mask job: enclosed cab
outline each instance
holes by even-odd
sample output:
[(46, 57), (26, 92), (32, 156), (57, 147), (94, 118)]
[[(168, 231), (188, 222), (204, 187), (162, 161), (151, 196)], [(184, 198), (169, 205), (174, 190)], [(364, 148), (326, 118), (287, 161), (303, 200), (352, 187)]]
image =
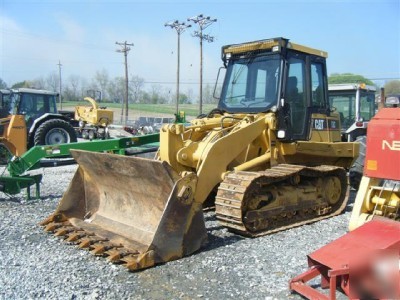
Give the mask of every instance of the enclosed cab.
[[(73, 127), (70, 123), (70, 119), (57, 111), (56, 100), (58, 93), (45, 90), (32, 89), (28, 88), (20, 88), (6, 91), (2, 91), (2, 117), (1, 121), (2, 141), (6, 141), (9, 149), (12, 153), (19, 155), (34, 145), (42, 145), (66, 143), (78, 141)], [(27, 134), (21, 134), (21, 131), (13, 131), (17, 128), (24, 128)], [(24, 145), (24, 147), (16, 146), (15, 141), (20, 145)], [(13, 124), (17, 119), (19, 124)]]
[(328, 88), (329, 90), (329, 99), (331, 107), (337, 111), (340, 115), (342, 136), (342, 141), (355, 141), (360, 135), (365, 137), (368, 123), (375, 114), (376, 109), (375, 98), (376, 88), (373, 86), (362, 84), (330, 84)]
[(24, 115), (28, 129), (32, 126), (35, 120), (47, 113), (50, 114), (57, 114), (56, 97), (58, 97), (58, 93), (53, 92), (45, 90), (40, 90), (24, 88), (19, 89), (11, 90), (11, 95), (10, 114), (17, 115)]
[(339, 122), (329, 108), (326, 62), (327, 52), (296, 44), (284, 38), (276, 38), (235, 45), (229, 45), (222, 48), (222, 58), (226, 67), (225, 81), (222, 87), (219, 108), (230, 113), (256, 113), (272, 111), (278, 113), (278, 130), (277, 135), (279, 139), (288, 141), (299, 140), (340, 141)]
[(387, 95), (385, 99), (385, 107), (400, 107), (400, 94), (390, 94), (392, 95)]
[(375, 114), (377, 106), (376, 107), (375, 98), (376, 88), (373, 86), (362, 84), (329, 84), (329, 99), (330, 105), (334, 111), (338, 112), (340, 116), (341, 126), (341, 132), (342, 140), (351, 142), (354, 141), (358, 142), (360, 146), (359, 156), (350, 169), (349, 176), (349, 180), (350, 184), (354, 189), (358, 189), (359, 184), (363, 174), (363, 169), (365, 157), (367, 127), (369, 122)]

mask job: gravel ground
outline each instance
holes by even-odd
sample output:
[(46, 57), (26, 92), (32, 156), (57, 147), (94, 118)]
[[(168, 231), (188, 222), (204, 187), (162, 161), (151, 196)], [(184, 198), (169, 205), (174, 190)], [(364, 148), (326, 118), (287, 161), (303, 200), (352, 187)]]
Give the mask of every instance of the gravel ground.
[(289, 293), (288, 283), (290, 279), (306, 270), (306, 255), (346, 233), (355, 192), (351, 192), (350, 203), (345, 213), (339, 216), (308, 225), (255, 239), (245, 238), (229, 232), (218, 224), (213, 212), (207, 212), (205, 216), (209, 237), (209, 244), (196, 254), (142, 271), (134, 273), (127, 271), (124, 267), (112, 264), (103, 259), (65, 243), (60, 239), (44, 232), (38, 223), (54, 211), (62, 195), (76, 170), (76, 165), (41, 170), (44, 174), (41, 199), (26, 201), (23, 194), (12, 197), (0, 194), (0, 299), (203, 299), (304, 299), (298, 295)]

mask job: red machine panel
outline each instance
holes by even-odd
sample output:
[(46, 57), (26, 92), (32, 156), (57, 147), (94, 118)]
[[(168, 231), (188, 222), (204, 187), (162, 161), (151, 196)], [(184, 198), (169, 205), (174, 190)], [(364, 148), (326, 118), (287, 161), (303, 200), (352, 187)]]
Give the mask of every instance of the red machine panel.
[[(310, 254), (308, 258), (309, 270), (297, 276), (290, 281), (290, 289), (299, 293), (308, 299), (331, 300), (336, 300), (336, 291), (339, 287), (350, 299), (400, 299), (400, 275), (398, 271), (398, 263), (400, 256), (400, 222), (382, 218), (370, 221)], [(317, 290), (312, 280), (319, 277), (321, 278), (320, 288), (325, 289), (329, 288), (329, 292)], [(387, 268), (381, 269), (384, 265)]]
[(373, 118), (368, 125), (367, 134), (367, 146), (364, 170), (364, 174), (369, 177), (396, 180), (400, 180), (400, 108), (383, 108)]

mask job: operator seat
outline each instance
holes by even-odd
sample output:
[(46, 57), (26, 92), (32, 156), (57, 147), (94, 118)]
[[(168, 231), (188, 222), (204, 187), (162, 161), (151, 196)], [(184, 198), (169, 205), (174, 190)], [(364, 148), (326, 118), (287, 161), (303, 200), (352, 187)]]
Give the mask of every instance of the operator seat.
[(298, 80), (296, 76), (289, 76), (286, 89), (286, 99), (289, 104), (290, 109), (291, 121), (292, 129), (294, 134), (302, 134), (303, 130), (305, 118), (305, 109), (302, 97), (299, 93), (297, 86), (298, 84)]
[(297, 77), (295, 76), (290, 76), (288, 79), (287, 87), (287, 91), (286, 96), (287, 94), (287, 100), (292, 103), (293, 103), (297, 100), (299, 95), (297, 85), (298, 84)]

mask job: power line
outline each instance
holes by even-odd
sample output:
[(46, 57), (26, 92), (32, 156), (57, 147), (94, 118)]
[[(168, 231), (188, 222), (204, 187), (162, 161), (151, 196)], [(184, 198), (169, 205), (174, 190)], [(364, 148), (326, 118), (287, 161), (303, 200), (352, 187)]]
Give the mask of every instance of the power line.
[[(8, 61), (12, 60), (16, 60), (18, 62), (24, 61), (28, 63), (42, 62), (46, 62), (50, 64), (53, 64), (56, 59), (56, 58), (39, 58), (25, 57), (23, 56), (19, 57), (15, 56), (1, 55), (0, 53), (0, 58), (5, 59)], [(64, 63), (68, 63), (69, 65), (76, 64), (81, 66), (83, 64), (97, 65), (99, 64), (99, 60), (95, 61), (96, 60), (81, 60), (83, 61), (75, 60), (70, 60), (66, 59), (66, 60), (63, 59)], [(107, 64), (112, 65), (120, 64), (120, 61), (111, 61), (107, 60)]]
[(87, 48), (91, 49), (96, 48), (96, 50), (111, 52), (113, 50), (110, 48), (101, 47), (99, 46), (94, 44), (84, 43), (77, 41), (68, 40), (50, 37), (34, 33), (29, 33), (21, 31), (18, 31), (6, 29), (0, 27), (0, 31), (3, 33), (9, 33), (10, 35), (23, 37), (34, 37), (35, 39), (39, 39), (48, 41), (48, 42), (60, 44), (61, 43), (73, 45), (79, 45), (80, 47)]
[[(143, 81), (144, 84), (176, 84), (176, 82), (166, 81)], [(183, 84), (190, 85), (194, 84), (198, 84), (198, 81), (183, 81), (185, 82), (180, 81), (181, 86)], [(204, 82), (203, 80), (204, 85), (205, 84), (215, 84), (215, 81)], [(134, 80), (130, 80), (130, 82), (135, 82)]]

